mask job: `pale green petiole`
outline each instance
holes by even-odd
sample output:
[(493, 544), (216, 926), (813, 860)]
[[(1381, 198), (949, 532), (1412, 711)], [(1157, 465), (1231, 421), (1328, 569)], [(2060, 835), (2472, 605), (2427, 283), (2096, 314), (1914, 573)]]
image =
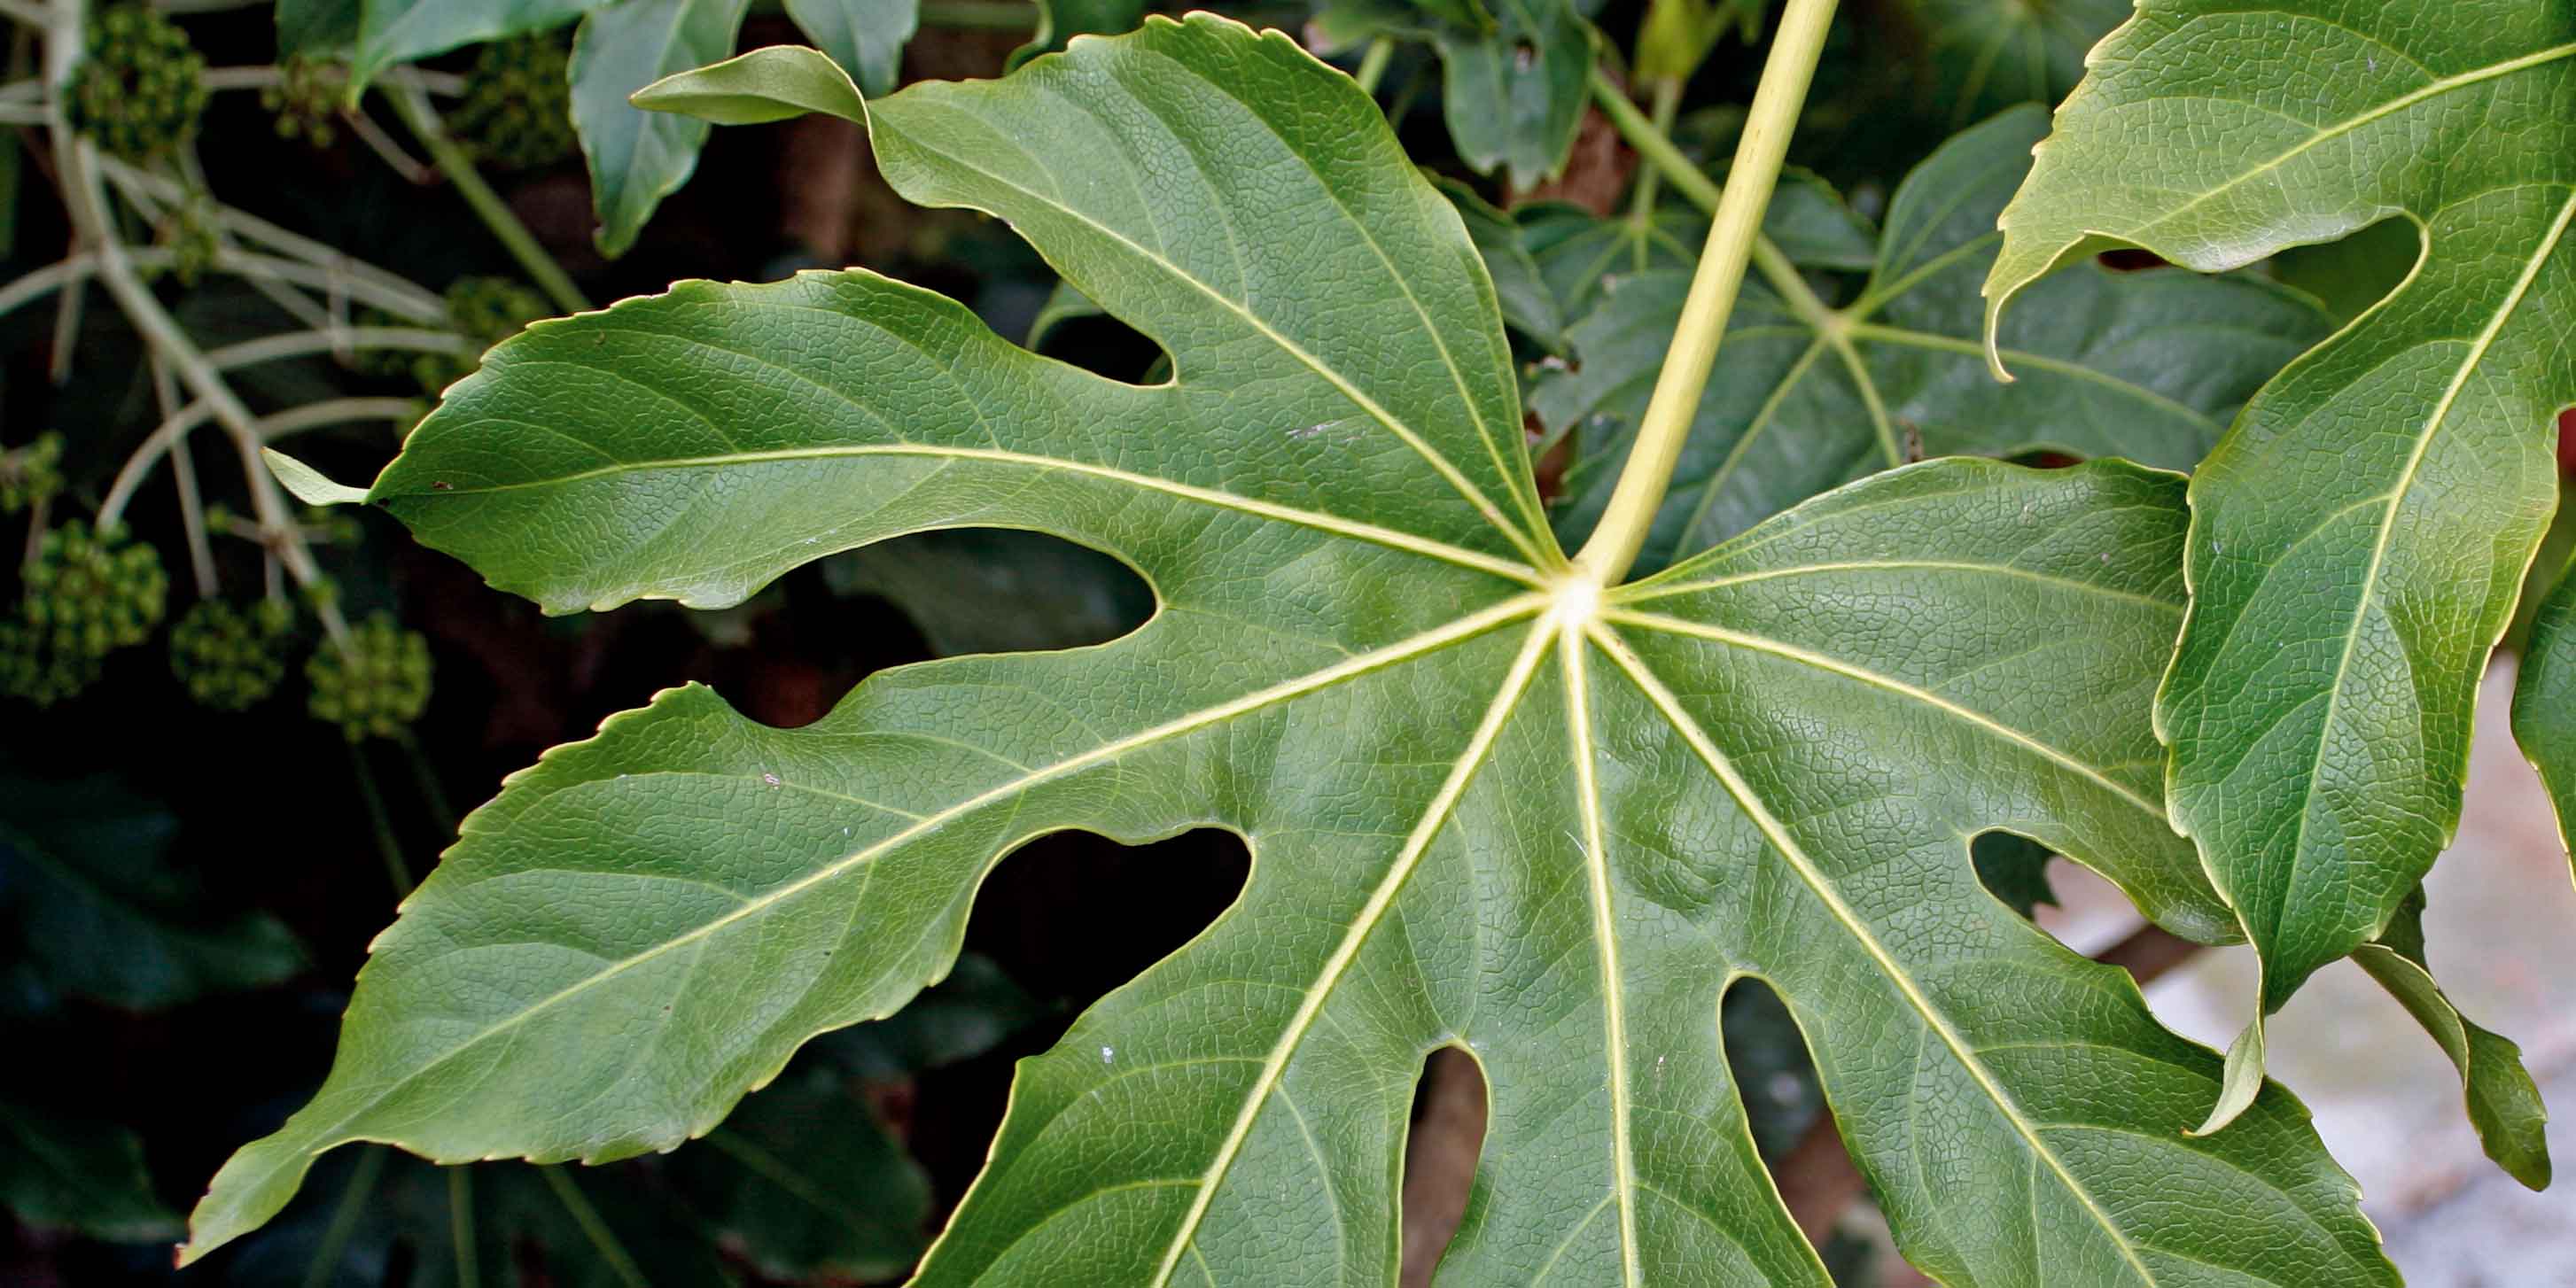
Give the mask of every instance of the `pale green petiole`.
[(1633, 448), (1600, 521), (1574, 562), (1595, 582), (1608, 586), (1622, 578), (1641, 550), (1686, 439), (1742, 281), (1834, 12), (1834, 0), (1790, 0), (1782, 17), (1672, 343), (1660, 371)]

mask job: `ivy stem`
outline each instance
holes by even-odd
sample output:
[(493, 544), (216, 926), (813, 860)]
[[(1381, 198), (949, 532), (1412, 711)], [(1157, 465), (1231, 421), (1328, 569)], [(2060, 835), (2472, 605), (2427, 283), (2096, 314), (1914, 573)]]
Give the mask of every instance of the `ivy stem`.
[(546, 1183), (620, 1282), (632, 1288), (648, 1288), (648, 1282), (633, 1257), (560, 1165), (540, 1164), (536, 1166)]
[(368, 1145), (363, 1150), (321, 1239), (303, 1281), (303, 1288), (327, 1288), (339, 1267), (347, 1245), (361, 1219), (384, 1166), (388, 1147)]
[(434, 819), (449, 837), (458, 833), (460, 821), (432, 764), (411, 731), (406, 729), (397, 734), (397, 741), (405, 752), (421, 794)]
[[(1704, 212), (1715, 213), (1723, 196), (1720, 187), (1671, 141), (1667, 128), (1649, 119), (1610, 81), (1596, 72), (1592, 85), (1594, 97), (1626, 143), (1648, 164), (1650, 174), (1658, 175)], [(1765, 235), (1756, 232), (1751, 251), (1751, 264), (1804, 322), (1824, 330), (1834, 312), (1801, 276), (1785, 253)]]
[[(173, 477), (179, 500), (184, 534), (190, 553), (192, 572), (200, 599), (215, 597), (221, 591), (207, 532), (197, 475), (184, 432), (171, 439)], [(180, 412), (181, 404), (175, 379), (170, 374), (166, 363), (155, 353), (149, 364), (158, 405), (165, 419)]]
[(1642, 550), (1708, 382), (1723, 333), (1760, 233), (1760, 226), (1831, 23), (1836, 0), (1788, 0), (1671, 345), (1661, 369), (1633, 447), (1597, 528), (1574, 560), (1598, 586), (1617, 584)]
[(447, 180), (556, 306), (568, 313), (590, 310), (591, 304), (556, 261), (480, 175), (461, 147), (449, 135), (419, 88), (387, 84), (378, 87)]
[(1394, 51), (1394, 43), (1391, 37), (1379, 36), (1368, 45), (1354, 75), (1354, 79), (1365, 94), (1374, 98)]
[(382, 792), (366, 756), (363, 744), (354, 742), (350, 744), (351, 761), (370, 820), (379, 852), (399, 902), (408, 899), (415, 885), (401, 851)]
[[(1650, 132), (1653, 137), (1664, 140), (1669, 148), (1669, 134), (1677, 113), (1683, 86), (1680, 78), (1668, 77), (1654, 81)], [(1649, 162), (1636, 178), (1628, 220), (1631, 227), (1642, 232), (1650, 225), (1662, 167)], [(1613, 91), (1608, 95), (1633, 114), (1636, 110), (1626, 97)], [(1609, 87), (1607, 80), (1595, 74), (1596, 94)], [(1693, 167), (1687, 167), (1696, 176), (1706, 179)]]
[(455, 1249), (457, 1282), (460, 1288), (479, 1288), (479, 1266), (473, 1208), (472, 1186), (469, 1165), (454, 1165), (446, 1167), (451, 1211), (451, 1234)]

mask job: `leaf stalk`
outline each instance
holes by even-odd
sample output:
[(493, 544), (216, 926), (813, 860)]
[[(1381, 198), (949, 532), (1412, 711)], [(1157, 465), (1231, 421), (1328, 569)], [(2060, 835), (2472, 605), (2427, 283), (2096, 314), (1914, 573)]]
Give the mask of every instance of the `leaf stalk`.
[(1600, 522), (1574, 562), (1598, 585), (1614, 585), (1626, 574), (1643, 547), (1708, 382), (1721, 339), (1760, 234), (1761, 223), (1831, 23), (1836, 0), (1788, 0), (1674, 336), (1631, 451)]

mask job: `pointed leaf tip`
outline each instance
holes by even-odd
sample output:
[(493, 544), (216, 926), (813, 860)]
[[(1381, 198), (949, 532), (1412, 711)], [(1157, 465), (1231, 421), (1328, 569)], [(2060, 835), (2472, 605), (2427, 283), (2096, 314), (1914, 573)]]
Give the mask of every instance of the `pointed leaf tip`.
[(2210, 1136), (2226, 1128), (2255, 1102), (2264, 1084), (2266, 1064), (2264, 1018), (2259, 1014), (2230, 1046), (2225, 1056), (2220, 1097), (2205, 1122), (2184, 1134), (2194, 1138)]
[(761, 124), (819, 112), (864, 124), (866, 113), (863, 97), (847, 73), (822, 51), (802, 46), (771, 46), (657, 80), (632, 94), (629, 101), (641, 109), (687, 115), (722, 125)]
[(262, 448), (262, 457), (278, 481), (301, 502), (315, 506), (327, 506), (364, 503), (369, 495), (366, 490), (337, 483), (303, 462), (271, 448)]

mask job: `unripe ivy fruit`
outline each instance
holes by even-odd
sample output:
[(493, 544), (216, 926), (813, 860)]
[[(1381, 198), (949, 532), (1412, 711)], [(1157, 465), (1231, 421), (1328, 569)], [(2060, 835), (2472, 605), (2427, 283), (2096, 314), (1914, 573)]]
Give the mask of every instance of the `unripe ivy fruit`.
[(63, 481), (60, 469), (63, 441), (59, 433), (47, 432), (26, 446), (0, 454), (0, 514), (12, 514), (45, 501), (59, 491)]
[(205, 63), (183, 29), (155, 11), (130, 3), (105, 10), (91, 24), (88, 48), (74, 79), (66, 109), (74, 129), (94, 140), (106, 152), (132, 160), (148, 160), (170, 152), (192, 136), (210, 94), (203, 80)]
[(462, 102), (449, 119), (450, 130), (480, 159), (505, 169), (524, 169), (550, 164), (570, 155), (577, 144), (572, 124), (567, 51), (563, 42), (552, 33), (535, 33), (486, 44), (468, 75)]
[(389, 615), (379, 612), (351, 630), (345, 645), (324, 644), (307, 664), (306, 674), (311, 687), (307, 708), (315, 718), (338, 725), (349, 741), (398, 736), (424, 709), (431, 689), (430, 659), (425, 637), (399, 627)]
[(150, 545), (129, 541), (120, 528), (94, 533), (87, 524), (73, 519), (46, 533), (24, 578), (20, 616), (30, 626), (47, 633), (58, 652), (96, 657), (142, 642), (160, 622), (166, 605), (167, 581), (157, 551)]
[(64, 655), (50, 647), (48, 634), (18, 619), (0, 621), (0, 693), (46, 707), (76, 696), (98, 677), (102, 666), (98, 657)]
[(265, 699), (274, 691), (285, 673), (281, 651), (293, 625), (292, 609), (283, 600), (265, 599), (246, 609), (218, 599), (201, 600), (174, 624), (169, 645), (173, 672), (197, 703), (219, 711), (241, 711)]
[(221, 253), (221, 245), (208, 204), (201, 198), (192, 197), (173, 208), (156, 228), (156, 244), (172, 252), (171, 271), (183, 287), (193, 287), (202, 275), (213, 269)]
[(97, 677), (107, 653), (145, 640), (163, 617), (168, 584), (157, 553), (150, 545), (128, 542), (119, 530), (98, 534), (74, 520), (46, 533), (26, 574), (16, 617), (0, 626), (0, 691), (46, 706), (76, 695)]
[(304, 140), (317, 149), (329, 147), (335, 139), (339, 91), (345, 75), (328, 63), (299, 53), (281, 62), (279, 81), (261, 89), (261, 104), (275, 116), (275, 129), (281, 138)]

